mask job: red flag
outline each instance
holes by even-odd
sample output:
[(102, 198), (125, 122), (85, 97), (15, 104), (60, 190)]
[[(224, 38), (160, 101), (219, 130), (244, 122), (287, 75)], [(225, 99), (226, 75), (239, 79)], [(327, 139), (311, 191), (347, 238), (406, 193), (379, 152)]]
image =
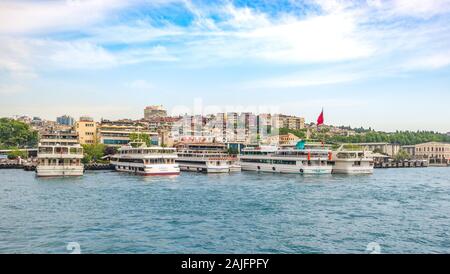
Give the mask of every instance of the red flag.
[(324, 123), (324, 116), (323, 109), (319, 117), (318, 118), (317, 122), (317, 126), (325, 124)]

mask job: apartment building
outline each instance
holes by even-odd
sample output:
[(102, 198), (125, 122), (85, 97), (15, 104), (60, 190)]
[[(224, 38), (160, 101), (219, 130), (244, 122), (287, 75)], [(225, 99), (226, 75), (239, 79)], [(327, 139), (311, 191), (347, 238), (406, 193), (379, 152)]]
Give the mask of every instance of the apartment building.
[(415, 154), (418, 156), (429, 159), (430, 164), (437, 163), (449, 163), (450, 159), (450, 143), (433, 142), (429, 142), (427, 143), (419, 144), (415, 146)]
[(79, 140), (80, 144), (95, 144), (97, 141), (97, 124), (94, 120), (94, 119), (90, 117), (84, 116), (85, 117), (80, 117), (79, 121), (75, 122), (74, 128), (79, 137)]
[(120, 146), (128, 144), (131, 141), (130, 136), (132, 134), (143, 134), (148, 135), (153, 145), (158, 145), (160, 142), (158, 133), (150, 130), (146, 126), (141, 123), (132, 121), (113, 121), (103, 120), (98, 126), (97, 133), (99, 142), (106, 145), (111, 146)]

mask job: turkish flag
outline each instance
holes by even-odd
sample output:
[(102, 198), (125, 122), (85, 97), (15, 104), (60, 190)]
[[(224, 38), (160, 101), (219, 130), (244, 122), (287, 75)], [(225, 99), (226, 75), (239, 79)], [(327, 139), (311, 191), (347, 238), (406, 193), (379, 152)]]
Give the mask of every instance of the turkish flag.
[(318, 118), (317, 122), (317, 126), (325, 124), (324, 123), (324, 116), (323, 109), (322, 111)]

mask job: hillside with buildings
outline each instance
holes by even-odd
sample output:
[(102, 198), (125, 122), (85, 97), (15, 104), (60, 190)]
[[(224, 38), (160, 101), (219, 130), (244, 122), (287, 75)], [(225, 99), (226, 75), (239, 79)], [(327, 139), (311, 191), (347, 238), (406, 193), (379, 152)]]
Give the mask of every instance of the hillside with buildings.
[[(423, 157), (441, 159), (450, 159), (450, 133), (445, 134), (427, 131), (401, 131), (390, 133), (361, 128), (352, 128), (348, 126), (317, 125), (313, 123), (306, 123), (303, 117), (280, 114), (256, 114), (248, 112), (242, 113), (231, 112), (202, 115), (169, 116), (163, 106), (147, 106), (143, 112), (143, 118), (139, 120), (124, 119), (112, 121), (103, 119), (99, 121), (87, 116), (82, 116), (77, 120), (67, 115), (60, 116), (54, 121), (48, 121), (36, 117), (32, 118), (24, 116), (13, 119), (2, 119), (0, 130), (0, 143), (3, 147), (24, 146), (37, 143), (32, 139), (32, 135), (51, 131), (72, 130), (78, 134), (79, 141), (89, 151), (95, 151), (95, 145), (117, 148), (130, 142), (134, 135), (146, 140), (151, 145), (172, 146), (181, 142), (211, 142), (227, 144), (229, 150), (238, 151), (244, 146), (260, 144), (265, 145), (276, 144), (281, 145), (294, 144), (300, 140), (307, 140), (333, 144), (349, 143), (356, 144), (368, 150), (374, 151), (391, 157), (401, 154), (406, 158)], [(31, 135), (23, 134), (13, 140), (9, 137), (5, 120), (20, 126), (22, 130), (28, 129)]]

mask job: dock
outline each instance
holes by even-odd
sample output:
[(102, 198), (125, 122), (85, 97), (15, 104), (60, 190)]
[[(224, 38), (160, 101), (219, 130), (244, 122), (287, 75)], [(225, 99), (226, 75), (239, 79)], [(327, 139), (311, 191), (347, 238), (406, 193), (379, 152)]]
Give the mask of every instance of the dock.
[(92, 164), (88, 164), (84, 165), (84, 169), (85, 171), (88, 170), (94, 171), (97, 170), (113, 170), (115, 169), (113, 165), (108, 163), (104, 164), (98, 163), (94, 163)]
[(376, 168), (425, 168), (429, 167), (429, 163), (428, 160), (405, 160), (407, 161), (395, 162), (397, 161), (387, 162), (376, 162), (374, 166)]

